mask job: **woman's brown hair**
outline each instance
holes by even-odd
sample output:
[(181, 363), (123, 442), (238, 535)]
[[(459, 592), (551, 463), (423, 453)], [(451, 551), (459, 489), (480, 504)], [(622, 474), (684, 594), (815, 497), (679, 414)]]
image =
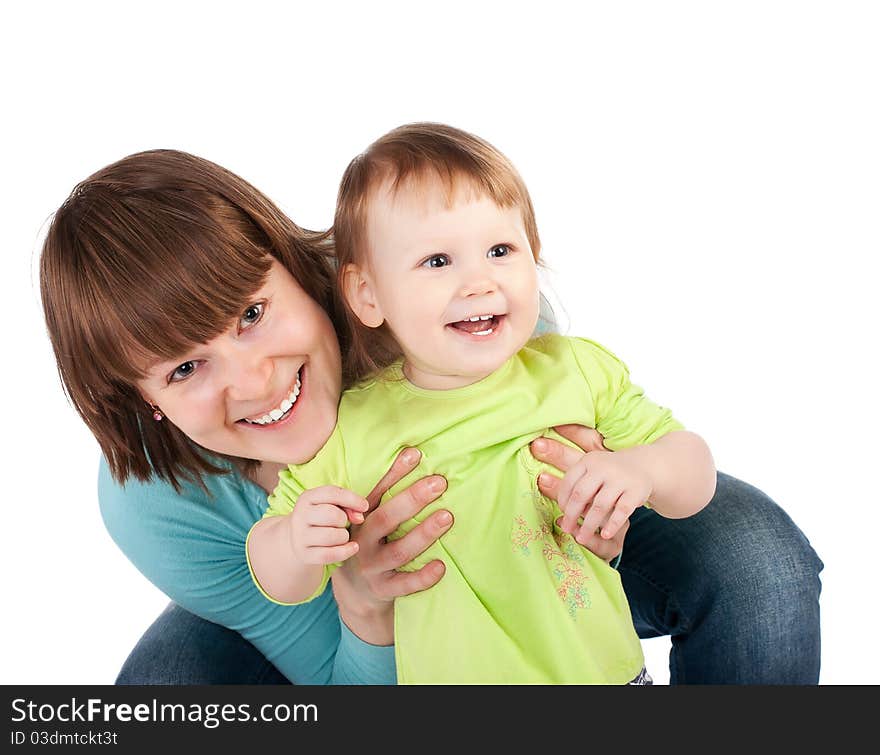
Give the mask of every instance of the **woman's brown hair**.
[[(382, 136), (349, 163), (340, 184), (333, 227), (336, 248), (338, 287), (343, 292), (346, 267), (349, 263), (362, 264), (368, 259), (366, 245), (367, 212), (372, 195), (382, 183), (389, 182), (392, 194), (408, 183), (438, 177), (447, 191), (447, 200), (451, 202), (459, 182), (468, 182), (477, 193), (488, 197), (501, 207), (519, 207), (534, 259), (539, 261), (540, 243), (532, 202), (525, 183), (509, 159), (493, 146), (477, 136), (444, 124), (424, 122), (403, 125)], [(350, 383), (382, 369), (402, 355), (386, 325), (374, 329), (364, 326), (345, 301), (345, 310), (350, 340), (348, 349), (343, 350), (345, 379)]]
[[(201, 475), (225, 471), (210, 454), (167, 421), (157, 422), (136, 386), (151, 361), (176, 358), (195, 345), (208, 342), (230, 326), (265, 280), (273, 257), (288, 269), (307, 294), (327, 311), (345, 347), (345, 324), (335, 292), (332, 246), (327, 235), (298, 227), (265, 196), (244, 180), (210, 161), (173, 149), (136, 153), (106, 167), (78, 184), (51, 220), (40, 258), (40, 288), (46, 322), (64, 391), (98, 441), (116, 481), (161, 477), (178, 489), (183, 479), (204, 485)], [(258, 462), (225, 457), (250, 469)]]

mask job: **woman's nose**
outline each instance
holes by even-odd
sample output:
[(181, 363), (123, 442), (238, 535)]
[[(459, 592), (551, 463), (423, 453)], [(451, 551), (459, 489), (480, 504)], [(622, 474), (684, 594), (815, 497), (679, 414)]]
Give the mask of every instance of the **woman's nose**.
[(270, 358), (251, 359), (238, 359), (230, 368), (227, 390), (229, 397), (236, 400), (252, 400), (264, 397), (272, 388), (273, 362)]

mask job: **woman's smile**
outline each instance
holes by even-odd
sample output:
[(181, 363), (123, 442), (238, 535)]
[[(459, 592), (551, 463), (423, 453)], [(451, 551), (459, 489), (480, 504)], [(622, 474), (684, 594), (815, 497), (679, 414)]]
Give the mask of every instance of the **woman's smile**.
[[(263, 302), (259, 317), (247, 322), (247, 328), (235, 323), (209, 343), (198, 345), (183, 358), (195, 365), (183, 379), (165, 380), (170, 368), (167, 363), (156, 367), (140, 387), (146, 399), (159, 407), (169, 421), (206, 450), (263, 462), (298, 463), (311, 459), (328, 438), (334, 426), (341, 387), (341, 359), (333, 325), (322, 308), (306, 294), (284, 267), (274, 261), (263, 286), (253, 295), (253, 301)], [(244, 301), (242, 311), (256, 308)]]
[(264, 429), (274, 427), (284, 422), (293, 414), (302, 390), (302, 375), (304, 371), (304, 366), (297, 371), (294, 385), (286, 392), (284, 398), (263, 412), (259, 412), (252, 416), (237, 421), (247, 426), (254, 426)]

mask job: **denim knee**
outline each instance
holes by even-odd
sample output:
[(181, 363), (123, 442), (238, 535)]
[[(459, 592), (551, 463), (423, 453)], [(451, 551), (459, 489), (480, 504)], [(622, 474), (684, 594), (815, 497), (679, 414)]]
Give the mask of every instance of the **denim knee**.
[(193, 685), (216, 684), (285, 684), (289, 683), (272, 664), (238, 633), (200, 618), (171, 603), (144, 634), (125, 662), (116, 680), (116, 685)]
[(819, 577), (823, 564), (806, 537), (783, 509), (757, 488), (719, 472), (717, 494), (708, 508), (694, 517), (692, 524), (702, 536), (691, 538), (690, 556), (693, 565), (691, 590), (677, 592), (680, 600), (687, 594), (698, 598), (703, 610), (722, 601), (728, 609), (760, 614), (763, 604), (770, 604), (774, 611), (800, 611), (804, 602), (818, 601), (821, 588)]

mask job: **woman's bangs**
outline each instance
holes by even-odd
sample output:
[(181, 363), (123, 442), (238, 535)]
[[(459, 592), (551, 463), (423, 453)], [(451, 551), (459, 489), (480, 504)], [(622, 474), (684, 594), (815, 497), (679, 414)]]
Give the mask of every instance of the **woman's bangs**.
[(262, 248), (240, 235), (201, 229), (198, 238), (184, 232), (166, 231), (168, 238), (149, 240), (150, 255), (139, 260), (140, 264), (115, 267), (105, 266), (106, 278), (93, 288), (90, 297), (94, 314), (90, 327), (96, 358), (105, 353), (109, 357), (106, 372), (126, 382), (133, 382), (144, 378), (150, 364), (180, 357), (196, 346), (211, 341), (236, 321), (265, 282), (272, 263), (272, 257)]

